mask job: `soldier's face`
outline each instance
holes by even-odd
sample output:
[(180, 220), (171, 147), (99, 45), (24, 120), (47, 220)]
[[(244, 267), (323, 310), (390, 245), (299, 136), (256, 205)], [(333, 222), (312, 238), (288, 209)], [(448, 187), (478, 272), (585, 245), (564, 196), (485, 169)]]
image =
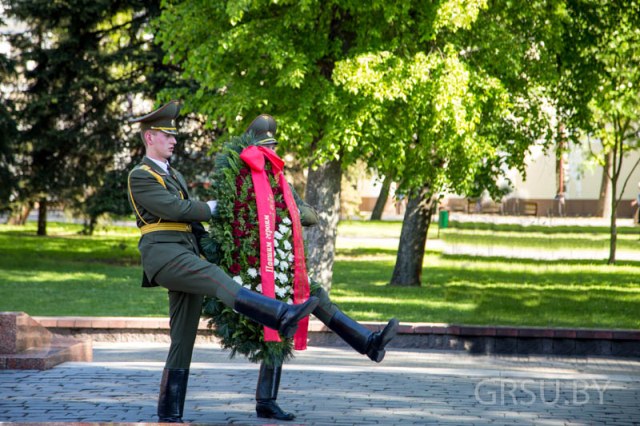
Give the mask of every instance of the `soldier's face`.
[(147, 143), (147, 155), (152, 158), (157, 159), (167, 160), (172, 156), (176, 142), (175, 136), (159, 131), (154, 130), (146, 132), (145, 136)]

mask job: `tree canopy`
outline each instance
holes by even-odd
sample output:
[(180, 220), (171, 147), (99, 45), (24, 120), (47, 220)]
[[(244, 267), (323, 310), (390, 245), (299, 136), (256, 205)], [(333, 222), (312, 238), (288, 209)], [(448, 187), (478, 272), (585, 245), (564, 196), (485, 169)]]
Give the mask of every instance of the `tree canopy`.
[[(168, 60), (185, 69), (185, 78), (195, 81), (199, 89), (194, 93), (184, 90), (171, 93), (185, 98), (187, 108), (205, 114), (216, 125), (236, 134), (257, 114), (267, 112), (277, 117), (284, 148), (307, 160), (309, 165), (322, 164), (320, 175), (310, 170), (307, 200), (328, 212), (323, 232), (331, 240), (337, 220), (336, 202), (328, 201), (339, 189), (340, 168), (362, 159), (381, 175), (391, 175), (407, 193), (429, 187), (429, 197), (448, 189), (464, 193), (494, 187), (495, 178), (507, 166), (521, 167), (528, 146), (541, 136), (548, 139), (550, 118), (544, 109), (545, 96), (533, 70), (540, 62), (534, 53), (526, 54), (548, 40), (535, 33), (544, 30), (544, 10), (536, 10), (535, 5), (520, 8), (520, 2), (454, 1), (361, 2), (345, 0), (300, 2), (296, 1), (207, 2), (198, 0), (168, 1), (158, 23), (158, 38), (168, 53)], [(332, 249), (331, 241), (311, 257), (318, 258)], [(506, 23), (493, 15), (508, 18)], [(536, 16), (525, 19), (532, 10)], [(490, 42), (501, 42), (500, 49)]]

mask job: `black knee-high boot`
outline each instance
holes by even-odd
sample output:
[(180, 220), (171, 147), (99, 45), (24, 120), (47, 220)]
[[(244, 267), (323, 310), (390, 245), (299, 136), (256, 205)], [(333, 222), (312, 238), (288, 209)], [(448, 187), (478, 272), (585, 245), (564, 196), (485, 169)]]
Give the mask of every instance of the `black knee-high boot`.
[(338, 310), (326, 325), (352, 347), (361, 354), (366, 354), (372, 361), (381, 362), (386, 354), (385, 347), (393, 338), (397, 333), (398, 323), (397, 319), (392, 318), (382, 331), (372, 332), (368, 329), (342, 312)]
[(273, 329), (278, 330), (283, 337), (292, 338), (297, 330), (298, 322), (309, 315), (317, 306), (319, 302), (317, 298), (312, 296), (307, 299), (304, 303), (295, 305), (289, 305), (275, 299), (267, 297), (252, 291), (242, 288), (236, 296), (233, 308), (238, 312), (259, 323)]
[(288, 421), (295, 419), (295, 415), (282, 410), (276, 402), (282, 370), (282, 365), (268, 366), (263, 362), (261, 365), (257, 384), (256, 395), (256, 412), (258, 417), (265, 418), (271, 418)]
[(398, 321), (394, 318), (390, 320), (383, 330), (375, 332), (371, 331), (346, 315), (331, 301), (327, 292), (317, 284), (313, 282), (313, 289), (312, 294), (319, 299), (319, 303), (312, 313), (320, 320), (352, 347), (361, 354), (365, 354), (372, 360), (376, 362), (381, 362), (385, 355), (385, 348), (388, 343), (396, 335), (398, 326)]
[(165, 368), (163, 374), (160, 387), (160, 391), (157, 410), (159, 421), (165, 423), (183, 423), (182, 419), (189, 373), (189, 369), (175, 369)]

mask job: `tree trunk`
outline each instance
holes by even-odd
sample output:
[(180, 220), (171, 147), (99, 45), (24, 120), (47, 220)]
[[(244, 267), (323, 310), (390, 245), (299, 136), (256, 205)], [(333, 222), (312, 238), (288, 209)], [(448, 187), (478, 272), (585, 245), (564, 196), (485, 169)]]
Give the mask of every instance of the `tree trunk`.
[(433, 211), (433, 206), (437, 203), (433, 203), (430, 194), (430, 186), (426, 185), (415, 195), (410, 196), (408, 200), (403, 222), (396, 262), (391, 280), (390, 285), (395, 286), (420, 286), (423, 262), (427, 237), (427, 232), (430, 224)]
[(91, 216), (84, 222), (82, 233), (84, 235), (92, 236), (95, 230), (95, 227), (97, 223), (97, 217), (93, 215), (89, 215)]
[(19, 226), (25, 225), (28, 219), (30, 213), (33, 207), (31, 203), (25, 203), (24, 205), (20, 205), (17, 212), (12, 212), (9, 217), (7, 221), (8, 225), (21, 225)]
[(557, 212), (559, 217), (566, 216), (565, 205), (565, 192), (564, 155), (566, 148), (565, 128), (563, 123), (560, 123), (559, 128), (559, 136), (556, 151), (556, 187), (557, 189), (556, 193)]
[(611, 209), (613, 196), (612, 195), (611, 183), (613, 156), (613, 152), (609, 151), (605, 156), (605, 164), (603, 167), (603, 171), (598, 202), (596, 216), (604, 218), (611, 217)]
[(309, 168), (305, 201), (317, 210), (319, 218), (319, 224), (305, 229), (305, 239), (307, 251), (307, 268), (312, 279), (321, 284), (328, 292), (331, 286), (338, 224), (340, 212), (340, 192), (342, 172), (340, 160), (333, 160), (322, 165), (315, 170)]
[(46, 228), (47, 224), (47, 201), (45, 197), (43, 197), (39, 200), (38, 217), (37, 236), (46, 236), (47, 234)]
[(616, 260), (617, 232), (617, 207), (618, 203), (617, 196), (618, 181), (621, 169), (623, 156), (622, 151), (622, 144), (617, 138), (616, 140), (610, 161), (611, 165), (610, 181), (611, 183), (610, 206), (610, 247), (608, 264), (615, 264)]
[(615, 203), (615, 199), (612, 203), (610, 222), (610, 248), (609, 255), (608, 264), (615, 264), (616, 260), (617, 233), (617, 228), (616, 217), (617, 209), (614, 205)]
[(370, 220), (381, 220), (384, 209), (388, 199), (391, 183), (391, 179), (386, 175), (383, 181), (381, 189), (372, 212)]
[(617, 202), (615, 194), (616, 194), (617, 184), (616, 174), (613, 174), (613, 179), (611, 179), (611, 185), (612, 193), (610, 205), (610, 248), (609, 255), (608, 264), (615, 264), (616, 260), (617, 232)]

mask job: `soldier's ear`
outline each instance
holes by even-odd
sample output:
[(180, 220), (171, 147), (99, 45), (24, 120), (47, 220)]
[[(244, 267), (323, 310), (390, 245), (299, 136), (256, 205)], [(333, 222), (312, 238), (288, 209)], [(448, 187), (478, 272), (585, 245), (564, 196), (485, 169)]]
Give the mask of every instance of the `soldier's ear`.
[(152, 138), (153, 134), (151, 130), (148, 129), (143, 132), (143, 140), (145, 147), (149, 146), (149, 144), (152, 140)]

